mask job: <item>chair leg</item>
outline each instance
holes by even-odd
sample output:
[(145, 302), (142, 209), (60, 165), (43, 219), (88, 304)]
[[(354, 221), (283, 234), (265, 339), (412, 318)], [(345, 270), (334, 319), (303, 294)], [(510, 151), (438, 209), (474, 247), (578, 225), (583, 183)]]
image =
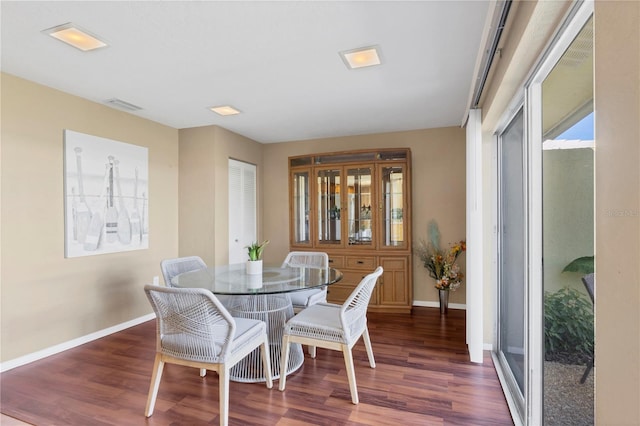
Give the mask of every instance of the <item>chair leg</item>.
[(290, 345), (289, 340), (289, 336), (285, 334), (283, 337), (281, 351), (280, 373), (279, 386), (279, 391), (284, 391), (286, 384), (287, 368), (289, 355)]
[(353, 361), (351, 349), (348, 345), (342, 345), (343, 349), (342, 349), (345, 362), (350, 390), (352, 399), (352, 403), (357, 405), (359, 402), (358, 394)]
[(368, 329), (365, 324), (365, 328), (363, 334), (363, 338), (368, 357), (371, 368), (375, 368), (376, 366), (372, 348), (370, 337), (368, 331)]
[(156, 353), (151, 380), (145, 414), (146, 417), (150, 417), (153, 413), (158, 392), (164, 365), (164, 361), (161, 360), (161, 354)]
[(583, 384), (586, 380), (588, 376), (594, 365), (594, 361), (593, 358), (592, 358), (590, 363), (587, 366), (587, 367), (580, 380), (580, 383)]
[(227, 426), (228, 424), (229, 393), (229, 371), (228, 366), (224, 365), (218, 370), (219, 380), (219, 402), (220, 422), (220, 426)]
[(269, 345), (268, 338), (265, 333), (263, 345), (262, 343), (261, 347), (261, 354), (263, 366), (263, 369), (265, 373), (266, 383), (267, 388), (271, 389), (273, 386), (271, 369), (271, 365)]

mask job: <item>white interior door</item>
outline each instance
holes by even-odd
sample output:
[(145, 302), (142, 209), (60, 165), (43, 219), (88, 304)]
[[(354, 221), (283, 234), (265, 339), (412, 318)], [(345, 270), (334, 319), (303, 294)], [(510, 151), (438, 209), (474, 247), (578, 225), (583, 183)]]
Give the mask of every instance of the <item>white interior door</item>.
[(229, 171), (229, 211), (228, 215), (229, 221), (229, 264), (241, 263), (247, 260), (247, 251), (245, 247), (257, 240), (256, 181), (256, 166), (251, 164), (231, 159), (229, 159), (228, 169)]

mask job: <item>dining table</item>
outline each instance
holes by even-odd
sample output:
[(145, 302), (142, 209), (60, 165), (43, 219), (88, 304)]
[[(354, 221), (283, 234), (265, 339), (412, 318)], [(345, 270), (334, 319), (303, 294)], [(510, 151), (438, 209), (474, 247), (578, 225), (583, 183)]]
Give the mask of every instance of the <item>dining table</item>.
[[(273, 379), (279, 378), (281, 370), (280, 357), (284, 325), (294, 314), (292, 303), (289, 295), (293, 292), (329, 286), (341, 280), (343, 275), (340, 271), (334, 268), (305, 267), (296, 267), (264, 264), (261, 274), (248, 274), (245, 263), (214, 266), (177, 275), (171, 281), (171, 286), (187, 288), (206, 288), (218, 297), (233, 317), (257, 319), (265, 322), (267, 329)], [(262, 382), (266, 380), (258, 348), (231, 368), (230, 379), (239, 382)], [(299, 369), (303, 365), (304, 355), (302, 348), (298, 343), (290, 347), (289, 361), (286, 369), (287, 375)]]

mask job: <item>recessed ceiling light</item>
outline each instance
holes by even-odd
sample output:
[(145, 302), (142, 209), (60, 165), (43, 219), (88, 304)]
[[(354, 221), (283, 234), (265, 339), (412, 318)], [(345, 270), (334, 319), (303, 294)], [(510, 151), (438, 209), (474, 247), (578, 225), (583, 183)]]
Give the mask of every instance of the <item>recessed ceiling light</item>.
[(222, 106), (210, 107), (209, 109), (214, 112), (222, 116), (235, 115), (240, 113), (240, 111), (231, 106), (227, 105)]
[(85, 30), (72, 23), (68, 23), (44, 30), (43, 32), (82, 51), (89, 51), (109, 46), (107, 44)]
[(379, 65), (381, 64), (380, 54), (380, 50), (379, 46), (371, 46), (340, 52), (340, 55), (348, 68), (353, 69)]

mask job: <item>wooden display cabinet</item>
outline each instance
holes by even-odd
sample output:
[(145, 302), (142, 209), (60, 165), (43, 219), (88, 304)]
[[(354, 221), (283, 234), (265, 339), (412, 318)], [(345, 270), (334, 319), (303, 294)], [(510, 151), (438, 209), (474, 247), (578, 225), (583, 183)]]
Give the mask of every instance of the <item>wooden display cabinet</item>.
[(370, 310), (389, 312), (410, 312), (412, 304), (411, 211), (411, 167), (411, 153), (409, 149), (381, 149), (376, 150), (341, 152), (289, 157), (290, 183), (290, 250), (327, 251), (331, 266), (341, 270), (345, 276), (340, 282), (329, 287), (328, 300), (335, 303), (342, 303), (364, 276), (380, 265), (385, 271), (379, 280), (370, 303)]

